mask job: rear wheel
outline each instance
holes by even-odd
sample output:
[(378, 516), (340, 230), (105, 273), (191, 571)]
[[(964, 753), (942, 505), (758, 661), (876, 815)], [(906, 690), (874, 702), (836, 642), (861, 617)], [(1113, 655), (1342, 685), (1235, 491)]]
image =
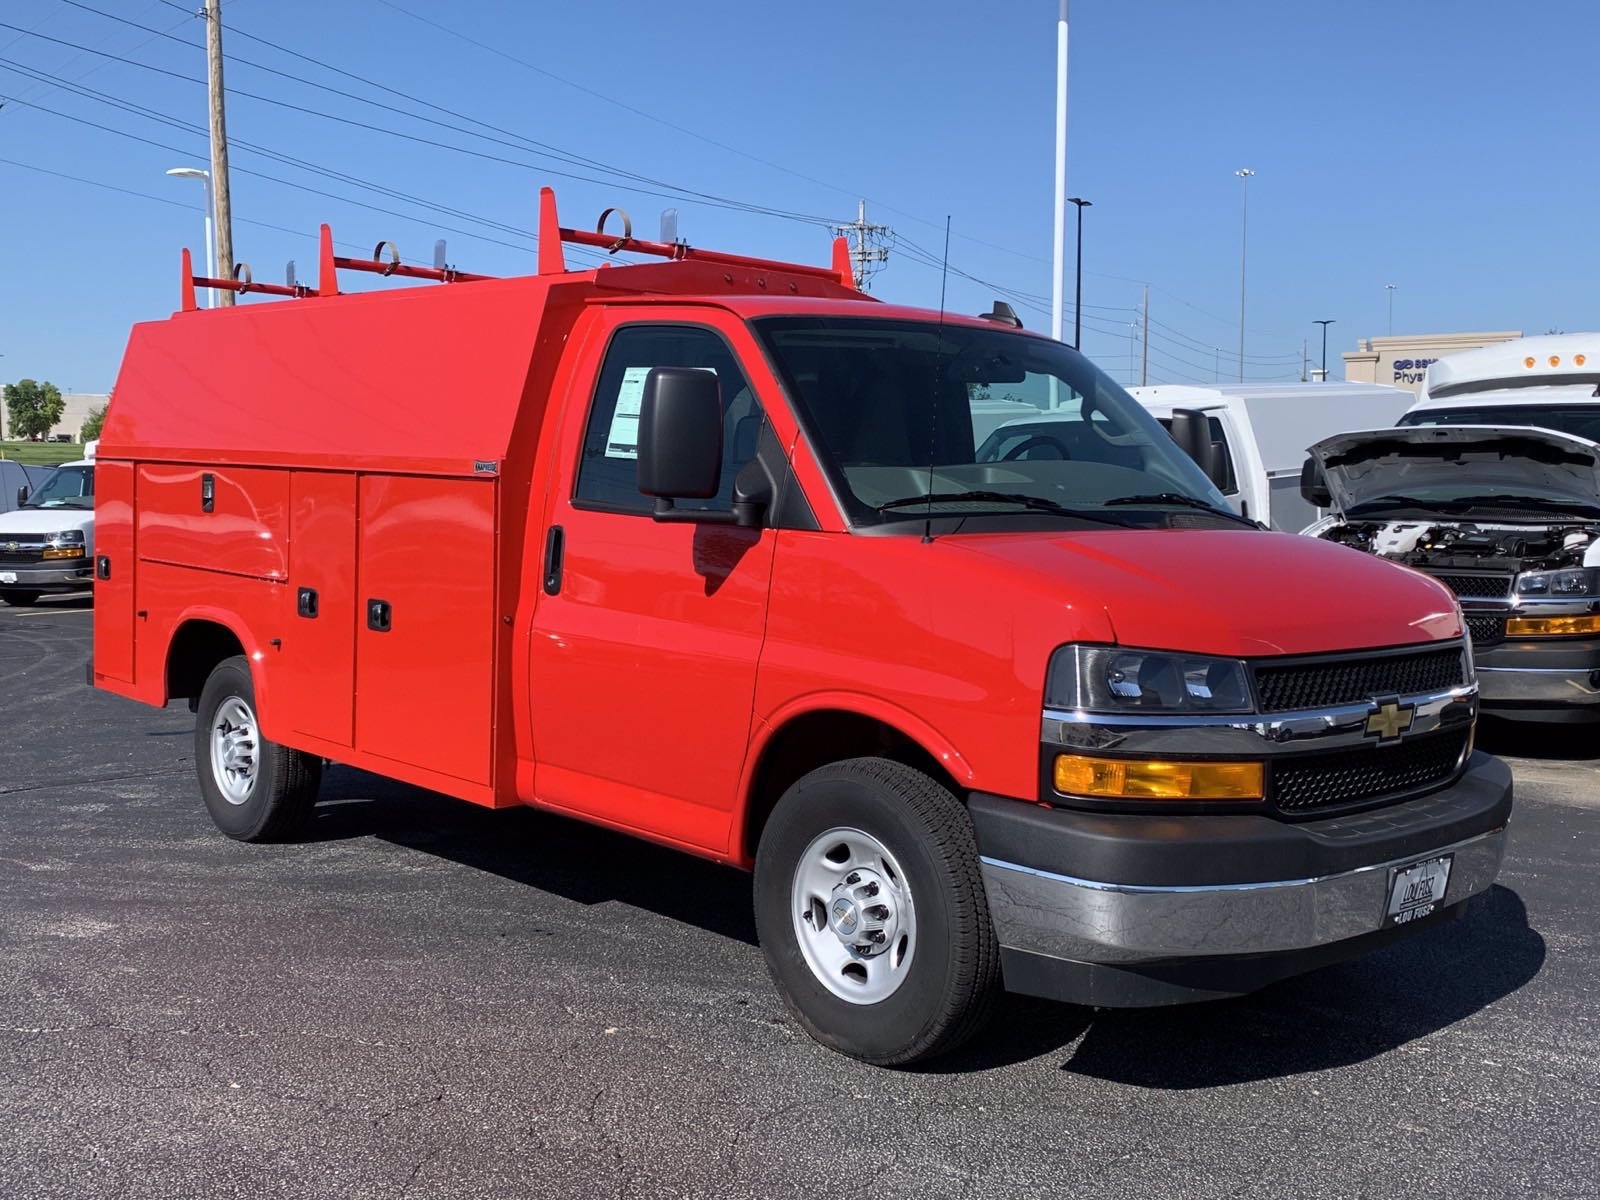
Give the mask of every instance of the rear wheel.
[(320, 786), (321, 758), (271, 742), (262, 735), (256, 713), (253, 683), (245, 657), (234, 657), (221, 662), (209, 675), (198, 702), (195, 741), (195, 761), (203, 799), (216, 825), (229, 836), (244, 841), (274, 841), (292, 837), (306, 822)]
[(803, 777), (781, 798), (762, 834), (756, 865), (754, 914), (771, 975), (797, 1019), (815, 1039), (850, 1056), (881, 1065), (906, 1065), (949, 1052), (982, 1027), (998, 985), (998, 949), (987, 906), (970, 819), (961, 801), (926, 775), (893, 761), (868, 757), (825, 766)]
[(41, 595), (40, 591), (30, 590), (6, 590), (0, 592), (0, 599), (7, 605), (17, 607), (31, 607), (37, 602)]

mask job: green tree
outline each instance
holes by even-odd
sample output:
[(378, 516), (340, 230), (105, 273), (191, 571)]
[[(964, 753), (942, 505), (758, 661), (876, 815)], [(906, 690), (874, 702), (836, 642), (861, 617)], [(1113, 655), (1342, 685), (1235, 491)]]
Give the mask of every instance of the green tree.
[(86, 442), (100, 436), (104, 423), (108, 405), (101, 405), (91, 409), (80, 429), (80, 440)]
[(44, 435), (60, 420), (64, 405), (60, 389), (48, 381), (41, 383), (31, 379), (23, 379), (17, 383), (4, 385), (4, 400), (8, 415), (11, 436), (16, 439), (25, 440)]

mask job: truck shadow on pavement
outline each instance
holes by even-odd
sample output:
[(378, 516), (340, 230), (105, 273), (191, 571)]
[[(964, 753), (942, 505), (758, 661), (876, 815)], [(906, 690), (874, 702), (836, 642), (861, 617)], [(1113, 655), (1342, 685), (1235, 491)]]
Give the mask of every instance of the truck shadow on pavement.
[(1020, 997), (1007, 997), (989, 1035), (958, 1054), (929, 1066), (939, 1072), (992, 1068), (1072, 1047), (1062, 1071), (1135, 1087), (1184, 1090), (1224, 1086), (1336, 1068), (1368, 1060), (1456, 1024), (1524, 986), (1538, 974), (1546, 955), (1545, 940), (1529, 926), (1525, 904), (1516, 892), (1499, 884), (1470, 901), (1463, 917), (1363, 957), (1279, 983), (1247, 997), (1172, 1008), (1137, 1010), (1077, 1010)]
[[(1527, 984), (1542, 968), (1547, 949), (1516, 892), (1499, 884), (1469, 902), (1464, 916), (1368, 955), (1274, 985), (1249, 997), (1171, 1008), (1139, 1010), (1097, 1010), (1005, 995), (989, 1028), (965, 1048), (920, 1069), (933, 1075), (997, 1069), (1069, 1050), (1061, 1070), (1135, 1087), (1184, 1090), (1223, 1086), (1340, 1067), (1370, 1059), (1458, 1023)], [(369, 837), (435, 856), (582, 904), (622, 903), (753, 946), (756, 942), (748, 875), (630, 837), (533, 809), (486, 810), (351, 768), (330, 770), (306, 840), (317, 842)]]
[(534, 809), (489, 810), (357, 770), (339, 767), (327, 772), (306, 841), (325, 841), (370, 837), (442, 858), (586, 905), (614, 902), (630, 905), (752, 945), (757, 944), (748, 875), (629, 836)]
[(1572, 724), (1552, 722), (1509, 721), (1493, 717), (1483, 717), (1479, 722), (1476, 744), (1479, 749), (1498, 756), (1555, 761), (1576, 761), (1600, 758), (1600, 724)]

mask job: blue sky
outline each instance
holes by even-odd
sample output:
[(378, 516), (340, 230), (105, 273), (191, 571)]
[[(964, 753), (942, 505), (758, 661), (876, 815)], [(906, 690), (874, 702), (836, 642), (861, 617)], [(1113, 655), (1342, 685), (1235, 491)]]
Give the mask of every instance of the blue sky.
[[(567, 224), (589, 224), (603, 207), (621, 203), (652, 234), (660, 207), (674, 203), (689, 242), (755, 254), (824, 261), (828, 235), (814, 223), (646, 195), (605, 168), (804, 217), (849, 220), (858, 196), (904, 240), (873, 285), (884, 299), (937, 305), (942, 228), (952, 218), (951, 265), (1024, 298), (1050, 295), (1055, 0), (903, 3), (815, 0), (805, 6), (709, 0), (444, 4), (434, 0), (225, 0), (229, 55), (463, 126), (410, 96), (509, 131), (475, 139), (235, 62), (229, 68), (236, 252), (263, 279), (278, 279), (288, 258), (314, 276), (316, 225), (325, 219), (351, 251), (391, 238), (410, 260), (427, 260), (439, 235), (460, 267), (501, 274), (531, 269), (537, 186), (553, 183)], [(1124, 380), (1142, 283), (1151, 284), (1151, 383), (1230, 377), (1236, 370), (1241, 165), (1250, 167), (1248, 375), (1295, 377), (1302, 338), (1319, 354), (1316, 318), (1334, 317), (1329, 356), (1387, 328), (1387, 284), (1395, 283), (1395, 331), (1593, 329), (1597, 270), (1592, 80), (1600, 7), (1584, 0), (1548, 0), (1516, 7), (1471, 0), (1357, 0), (1317, 5), (1268, 0), (1077, 0), (1073, 8), (1068, 190), (1092, 200), (1085, 231), (1085, 350)], [(45, 377), (72, 391), (110, 387), (130, 323), (164, 317), (176, 305), (178, 247), (200, 243), (199, 184), (164, 178), (166, 167), (206, 163), (205, 138), (28, 77), (19, 66), (203, 128), (204, 87), (73, 49), (71, 42), (197, 78), (205, 72), (195, 0), (80, 0), (170, 36), (161, 38), (59, 0), (0, 0), (0, 22), (58, 39), (56, 43), (0, 27), (0, 351), (0, 378)], [(457, 212), (451, 216), (262, 157), (248, 142)], [(243, 96), (244, 91), (512, 161), (435, 148)], [(979, 312), (994, 298), (992, 288), (952, 275), (949, 306)], [(407, 94), (395, 96), (243, 36), (248, 33)], [(1047, 311), (1016, 304), (1028, 326), (1047, 327)], [(589, 164), (544, 159), (533, 141)], [(127, 196), (45, 171), (132, 190)]]

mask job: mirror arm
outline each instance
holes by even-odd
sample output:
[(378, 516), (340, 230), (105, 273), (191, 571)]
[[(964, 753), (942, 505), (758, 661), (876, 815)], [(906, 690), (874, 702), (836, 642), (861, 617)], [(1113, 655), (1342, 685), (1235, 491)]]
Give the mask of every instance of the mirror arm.
[(708, 510), (690, 510), (678, 509), (671, 498), (657, 496), (652, 514), (653, 520), (663, 523), (739, 524), (739, 513)]

